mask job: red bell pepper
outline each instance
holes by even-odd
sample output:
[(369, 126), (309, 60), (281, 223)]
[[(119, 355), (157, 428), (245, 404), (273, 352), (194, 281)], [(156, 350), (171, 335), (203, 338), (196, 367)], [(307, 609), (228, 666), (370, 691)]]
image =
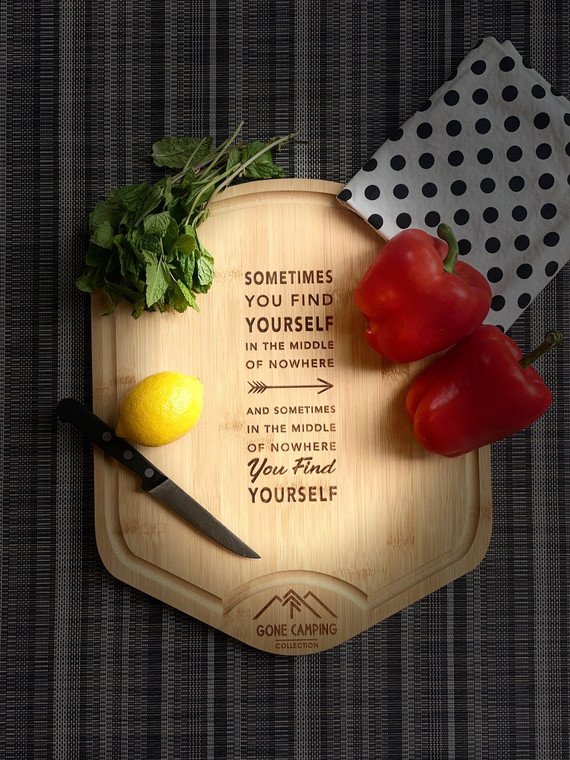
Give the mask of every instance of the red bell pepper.
[(374, 350), (395, 362), (412, 362), (450, 347), (469, 334), (481, 324), (489, 311), (491, 300), (491, 289), (485, 277), (472, 266), (458, 260), (458, 245), (449, 226), (441, 223), (437, 230), (440, 240), (419, 229), (404, 230), (384, 245), (354, 291), (354, 301), (369, 323), (366, 338)]
[(427, 368), (412, 385), (406, 397), (406, 407), (412, 421), (416, 437), (422, 446), (429, 451), (448, 457), (455, 457), (505, 438), (529, 426), (544, 414), (552, 402), (552, 393), (530, 363), (561, 341), (562, 335), (557, 331), (549, 332), (543, 343), (524, 358), (518, 345), (495, 326), (485, 325), (480, 327)]

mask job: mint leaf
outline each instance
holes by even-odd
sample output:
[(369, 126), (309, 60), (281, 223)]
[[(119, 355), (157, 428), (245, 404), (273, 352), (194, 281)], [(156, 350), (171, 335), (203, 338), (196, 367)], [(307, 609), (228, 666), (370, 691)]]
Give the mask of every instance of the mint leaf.
[(166, 231), (162, 239), (163, 248), (168, 259), (174, 254), (174, 250), (179, 236), (179, 229), (177, 221), (171, 217), (170, 218)]
[(197, 311), (199, 310), (196, 299), (193, 293), (186, 286), (181, 280), (177, 280), (176, 284), (180, 290), (185, 300), (187, 305), (191, 307)]
[(146, 265), (146, 288), (145, 295), (147, 308), (158, 303), (165, 294), (169, 285), (169, 279), (162, 262), (153, 262)]
[(236, 148), (232, 148), (229, 152), (226, 164), (226, 169), (228, 170), (236, 168), (240, 164), (241, 160), (241, 151)]
[[(186, 255), (193, 254), (196, 247), (196, 239), (194, 234), (189, 234), (186, 232), (179, 236), (176, 245), (177, 249), (182, 253)], [(193, 228), (189, 228), (193, 231), (194, 233)]]
[(201, 293), (205, 293), (209, 290), (214, 278), (214, 259), (207, 251), (201, 250), (196, 257), (193, 281), (193, 289)]
[(156, 166), (174, 168), (183, 168), (188, 160), (192, 157), (193, 163), (197, 164), (208, 155), (213, 141), (211, 137), (201, 138), (196, 138), (184, 137), (182, 138), (165, 138), (154, 143), (152, 147), (152, 157)]
[(97, 227), (106, 222), (110, 224), (113, 229), (117, 229), (120, 223), (125, 211), (124, 207), (120, 201), (116, 199), (108, 199), (100, 201), (95, 205), (88, 218), (88, 233), (92, 234)]
[(141, 235), (138, 241), (138, 248), (142, 251), (147, 251), (153, 253), (157, 257), (162, 254), (162, 249), (161, 242), (160, 238), (152, 234), (146, 233)]
[(172, 186), (173, 182), (173, 178), (171, 175), (167, 175), (165, 178), (156, 183), (159, 187), (163, 188), (163, 192), (164, 204), (166, 206), (170, 204), (173, 199)]
[(150, 233), (160, 238), (165, 235), (171, 220), (170, 214), (167, 212), (162, 212), (147, 216), (144, 220), (144, 229), (146, 233)]
[(113, 245), (114, 231), (113, 227), (110, 221), (104, 221), (95, 228), (92, 233), (90, 239), (95, 245), (105, 249), (111, 249)]
[(90, 266), (104, 268), (107, 264), (110, 254), (109, 250), (92, 243), (88, 248), (85, 257), (85, 263)]
[(99, 289), (103, 283), (103, 278), (99, 269), (90, 266), (87, 271), (83, 275), (76, 279), (75, 283), (79, 290), (90, 293)]
[(139, 183), (141, 184), (129, 185), (114, 189), (109, 193), (108, 200), (118, 200), (126, 210), (132, 211), (136, 211), (141, 208), (152, 187), (146, 183)]
[(160, 204), (163, 199), (164, 193), (164, 188), (158, 185), (154, 185), (146, 196), (141, 204), (134, 213), (134, 220), (131, 226), (138, 226), (144, 219), (150, 213)]
[(129, 242), (125, 235), (116, 235), (114, 238), (114, 245), (118, 251), (121, 275), (125, 277), (128, 272), (136, 273), (138, 269), (137, 263)]
[[(283, 177), (283, 169), (274, 164), (270, 149), (268, 149), (255, 159), (252, 163), (245, 167), (242, 176), (246, 178), (255, 179), (264, 179), (279, 178)], [(264, 148), (267, 145), (259, 141), (255, 141), (245, 147), (242, 154), (242, 162), (246, 161)]]
[(196, 241), (194, 235), (181, 234), (176, 243), (175, 253), (176, 255), (175, 262), (179, 271), (188, 287), (192, 288), (195, 264), (195, 259)]
[(199, 311), (195, 296), (185, 285), (181, 280), (177, 280), (169, 287), (168, 294), (168, 302), (175, 310), (181, 313), (185, 311), (190, 306), (197, 311)]
[(157, 254), (151, 251), (149, 251), (143, 248), (140, 252), (143, 261), (145, 265), (153, 264), (157, 265), (159, 259)]

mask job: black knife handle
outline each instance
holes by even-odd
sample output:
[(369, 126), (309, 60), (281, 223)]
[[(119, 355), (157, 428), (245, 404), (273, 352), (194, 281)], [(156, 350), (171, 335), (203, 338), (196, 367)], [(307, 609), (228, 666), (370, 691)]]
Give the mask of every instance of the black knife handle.
[(111, 427), (75, 399), (65, 398), (58, 403), (57, 414), (61, 420), (72, 423), (96, 445), (108, 454), (140, 476), (142, 480), (142, 488), (147, 491), (165, 481), (167, 477), (161, 472), (138, 451), (122, 438), (117, 437)]

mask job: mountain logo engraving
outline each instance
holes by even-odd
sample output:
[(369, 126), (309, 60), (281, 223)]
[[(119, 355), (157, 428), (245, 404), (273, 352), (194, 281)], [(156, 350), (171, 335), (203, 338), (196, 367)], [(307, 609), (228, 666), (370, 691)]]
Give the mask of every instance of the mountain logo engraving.
[(259, 611), (252, 619), (257, 620), (269, 609), (275, 606), (279, 606), (288, 609), (289, 613), (289, 618), (293, 619), (296, 614), (306, 611), (317, 619), (322, 619), (323, 615), (330, 616), (337, 619), (337, 615), (310, 590), (303, 597), (291, 588), (286, 593), (283, 597), (277, 594), (272, 597)]

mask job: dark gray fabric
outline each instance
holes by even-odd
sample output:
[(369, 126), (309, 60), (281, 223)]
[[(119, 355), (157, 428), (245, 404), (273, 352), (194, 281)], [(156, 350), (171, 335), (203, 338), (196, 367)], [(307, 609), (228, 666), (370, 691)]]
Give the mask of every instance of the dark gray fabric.
[(509, 334), (526, 350), (556, 325), (569, 339), (538, 367), (557, 400), (537, 425), (493, 447), (494, 530), (489, 551), (478, 569), (332, 651), (298, 658), (275, 657), (253, 650), (115, 580), (101, 565), (94, 542), (92, 450), (53, 416), (57, 400), (67, 394), (91, 403), (89, 300), (72, 286), (82, 254), (81, 223), (96, 200), (114, 186), (154, 177), (147, 155), (151, 143), (162, 136), (212, 134), (221, 142), (243, 118), (245, 137), (266, 137), (298, 130), (306, 144), (286, 148), (277, 157), (287, 175), (347, 182), (378, 146), (438, 88), (482, 36), (508, 39), (561, 94), (570, 95), (570, 7), (565, 0), (543, 3), (474, 1), (341, 2), (337, 0), (202, 2), (134, 0), (10, 0), (0, 4), (2, 179), (0, 282), (2, 514), (0, 528), (0, 758), (324, 758), (504, 758), (557, 760), (570, 757), (569, 717), (570, 471), (570, 271), (565, 267), (514, 325)]

